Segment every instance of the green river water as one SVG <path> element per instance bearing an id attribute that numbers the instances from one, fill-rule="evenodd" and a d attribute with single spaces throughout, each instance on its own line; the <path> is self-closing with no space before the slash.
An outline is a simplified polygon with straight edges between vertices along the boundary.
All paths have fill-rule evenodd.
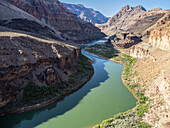
<path id="1" fill-rule="evenodd" d="M 134 107 L 136 105 L 136 101 L 132 94 L 124 87 L 122 83 L 121 76 L 123 70 L 123 66 L 119 64 L 112 61 L 101 58 L 93 54 L 88 53 L 84 51 L 85 45 L 82 49 L 82 54 L 94 61 L 93 65 L 94 69 L 94 74 L 91 80 L 86 83 L 82 88 L 58 102 L 50 105 L 44 108 L 39 109 L 34 111 L 18 114 L 11 114 L 4 116 L 0 118 L 0 128 L 34 128 L 32 127 L 41 128 L 90 128 L 95 125 L 102 122 L 101 121 L 112 117 L 119 112 L 123 112 Z M 105 40 L 99 40 L 86 45 L 92 45 L 96 43 L 102 42 Z"/>

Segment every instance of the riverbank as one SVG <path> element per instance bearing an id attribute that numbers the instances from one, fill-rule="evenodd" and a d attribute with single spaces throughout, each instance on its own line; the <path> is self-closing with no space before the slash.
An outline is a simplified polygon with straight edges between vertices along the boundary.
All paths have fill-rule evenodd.
<path id="1" fill-rule="evenodd" d="M 25 95 L 23 93 L 23 98 L 21 106 L 16 106 L 9 109 L 9 108 L 2 109 L 0 115 L 3 116 L 7 114 L 14 113 L 21 113 L 31 111 L 37 109 L 42 108 L 56 102 L 61 100 L 70 94 L 78 90 L 91 79 L 94 73 L 94 70 L 92 64 L 93 62 L 89 59 L 86 57 L 82 55 L 83 61 L 81 59 L 80 62 L 76 65 L 78 72 L 75 74 L 71 75 L 70 79 L 69 79 L 68 83 L 63 83 L 62 85 L 60 84 L 59 88 L 54 88 L 55 86 L 52 87 L 53 91 L 55 89 L 60 90 L 60 92 L 56 92 L 56 90 L 52 92 L 51 90 L 50 92 L 48 87 L 40 87 L 39 86 L 37 90 L 41 90 L 41 88 L 42 88 L 43 92 L 45 88 L 47 88 L 47 92 L 48 90 L 51 94 L 44 98 L 45 97 L 39 97 L 36 95 L 42 95 L 38 93 L 40 92 L 33 92 L 35 91 L 37 87 L 37 85 L 27 85 L 25 88 L 27 89 L 26 92 L 30 92 L 33 94 Z M 35 95 L 34 97 L 31 95 Z M 35 98 L 36 96 L 36 99 L 32 99 Z M 36 101 L 34 102 L 32 102 L 32 101 Z M 31 89 L 33 90 L 28 90 Z M 30 99 L 31 101 L 30 103 Z M 29 87 L 30 86 L 32 87 Z M 68 86 L 70 87 L 67 87 Z M 66 87 L 68 88 L 65 88 Z"/>
<path id="2" fill-rule="evenodd" d="M 95 128 L 112 127 L 151 127 L 149 124 L 142 122 L 142 118 L 147 111 L 148 111 L 149 103 L 148 97 L 145 97 L 144 94 L 144 89 L 141 85 L 134 81 L 133 82 L 133 77 L 138 74 L 135 72 L 133 72 L 133 67 L 137 60 L 138 59 L 132 58 L 132 57 L 125 54 L 121 53 L 122 52 L 115 49 L 114 49 L 112 45 L 107 43 L 99 43 L 101 44 L 96 44 L 87 48 L 86 47 L 86 51 L 97 55 L 106 59 L 109 59 L 118 63 L 122 64 L 124 68 L 122 74 L 122 81 L 124 85 L 132 94 L 138 101 L 136 107 L 126 112 L 117 114 L 113 118 L 106 120 L 105 120 L 100 124 L 96 125 Z M 117 51 L 113 53 L 112 54 L 113 51 Z M 109 54 L 112 53 L 111 55 Z"/>

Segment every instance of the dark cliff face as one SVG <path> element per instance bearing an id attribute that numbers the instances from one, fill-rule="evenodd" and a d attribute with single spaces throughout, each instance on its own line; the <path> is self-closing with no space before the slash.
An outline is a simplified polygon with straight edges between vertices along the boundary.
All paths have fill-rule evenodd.
<path id="1" fill-rule="evenodd" d="M 83 21 L 77 17 L 77 15 L 72 13 L 67 9 L 57 0 L 8 0 L 10 3 L 25 11 L 42 21 L 54 27 L 54 28 L 62 33 L 62 37 L 66 39 L 67 40 L 72 40 L 76 42 L 90 41 L 96 39 L 101 38 L 105 36 L 98 28 L 93 25 Z"/>
<path id="2" fill-rule="evenodd" d="M 30 36 L 22 35 L 18 35 L 16 32 L 12 38 L 9 33 L 5 34 L 9 36 L 0 36 L 0 44 L 1 42 L 0 51 L 0 102 L 0 108 L 10 104 L 17 103 L 21 101 L 24 87 L 30 83 L 41 86 L 56 85 L 62 82 L 68 81 L 70 73 L 74 73 L 78 71 L 75 66 L 81 54 L 80 52 L 80 48 L 64 44 L 60 42 L 56 41 L 49 41 L 36 38 Z"/>
<path id="3" fill-rule="evenodd" d="M 5 0 L 4 1 L 0 1 L 0 32 L 6 32 L 17 31 L 21 33 L 25 33 L 40 37 L 46 38 L 52 38 L 58 40 L 65 40 L 61 37 L 61 33 L 55 29 L 51 26 L 47 24 L 28 13 L 20 9 L 15 6 L 10 4 Z"/>
<path id="4" fill-rule="evenodd" d="M 93 24 L 102 24 L 107 22 L 109 18 L 106 17 L 98 11 L 96 11 L 90 8 L 87 8 L 82 5 L 78 4 L 79 5 L 71 4 L 63 3 L 63 4 L 67 9 L 73 13 L 77 14 L 78 17 L 85 21 L 89 22 Z"/>
<path id="5" fill-rule="evenodd" d="M 76 17 L 76 15 L 68 11 L 59 1 L 48 0 L 7 0 L 11 2 L 10 4 L 5 0 L 0 2 L 0 68 L 0 114 L 4 113 L 4 109 L 6 110 L 17 105 L 23 105 L 22 102 L 24 88 L 31 83 L 37 86 L 42 86 L 49 87 L 52 85 L 57 86 L 61 83 L 66 83 L 61 86 L 69 87 L 69 80 L 71 75 L 78 72 L 77 68 L 76 66 L 80 59 L 81 53 L 81 48 L 72 45 L 76 44 L 71 40 L 80 41 L 87 41 L 96 39 L 103 36 L 99 29 L 98 29 L 91 24 L 86 22 L 82 21 Z M 67 39 L 70 42 L 67 45 Z M 15 7 L 18 6 L 19 8 Z"/>

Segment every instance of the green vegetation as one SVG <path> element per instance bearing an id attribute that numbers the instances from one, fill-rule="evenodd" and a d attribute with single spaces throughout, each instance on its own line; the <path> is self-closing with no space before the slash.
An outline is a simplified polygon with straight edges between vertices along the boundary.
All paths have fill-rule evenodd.
<path id="1" fill-rule="evenodd" d="M 122 128 L 127 128 L 128 126 L 128 128 L 136 126 L 140 123 L 140 118 L 137 114 L 137 110 L 136 109 L 134 110 L 129 110 L 126 112 L 121 113 L 117 114 L 112 118 L 107 120 L 105 120 L 100 124 L 96 125 L 96 127 L 94 128 L 101 128 L 112 127 L 116 127 L 114 126 Z"/>
<path id="2" fill-rule="evenodd" d="M 131 57 L 131 56 L 124 54 L 122 54 L 116 57 L 111 58 L 117 61 L 120 61 L 124 66 L 124 74 L 127 81 L 127 78 L 130 74 L 130 76 L 134 75 L 132 73 L 132 68 L 133 64 L 135 64 L 137 60 L 137 59 Z"/>
<path id="3" fill-rule="evenodd" d="M 115 49 L 114 49 L 112 45 L 108 43 L 100 43 L 102 44 L 97 44 L 90 46 L 87 48 L 86 47 L 86 51 L 88 51 L 88 52 L 96 54 L 106 58 L 110 58 L 109 59 L 117 55 L 118 51 Z"/>
<path id="4" fill-rule="evenodd" d="M 88 70 L 92 70 L 93 68 L 91 64 L 87 59 L 85 56 L 81 56 L 79 61 L 76 66 L 76 67 L 79 72 L 84 72 Z"/>
<path id="5" fill-rule="evenodd" d="M 148 112 L 149 104 L 148 102 L 147 104 L 148 98 L 149 97 L 144 96 L 144 91 L 145 91 L 141 85 L 135 82 L 131 79 L 137 75 L 137 72 L 133 72 L 133 66 L 137 61 L 137 59 L 131 57 L 131 56 L 124 54 L 118 54 L 118 52 L 115 50 L 109 50 L 110 48 L 111 47 L 106 44 L 97 44 L 92 46 L 88 47 L 90 48 L 85 49 L 90 52 L 106 58 L 110 58 L 123 64 L 124 68 L 122 77 L 125 84 L 135 95 L 138 100 L 137 105 L 134 109 L 132 112 L 132 110 L 122 113 L 120 113 L 114 116 L 114 118 L 108 120 L 104 120 L 101 124 L 96 125 L 96 127 L 94 128 L 103 128 L 111 126 L 124 127 L 135 127 L 144 128 L 148 128 L 152 127 L 148 124 L 143 122 L 141 122 L 141 119 L 144 115 L 144 113 Z M 114 53 L 112 54 L 108 52 L 110 52 Z M 105 52 L 106 50 L 107 52 Z M 116 53 L 114 52 L 116 51 Z"/>
<path id="6" fill-rule="evenodd" d="M 139 105 L 137 114 L 142 118 L 144 115 L 144 113 L 147 113 L 148 111 L 149 104 L 146 105 L 142 104 L 140 105 Z"/>
<path id="7" fill-rule="evenodd" d="M 71 76 L 70 74 L 69 83 L 72 84 L 73 84 L 77 82 L 78 81 L 79 81 L 76 75 L 77 74 L 72 74 Z"/>
<path id="8" fill-rule="evenodd" d="M 69 83 L 73 84 L 74 83 L 76 82 L 76 79 L 72 77 L 69 78 Z"/>
<path id="9" fill-rule="evenodd" d="M 138 128 L 152 128 L 150 127 L 152 126 L 147 123 L 142 122 L 138 124 Z"/>
<path id="10" fill-rule="evenodd" d="M 147 100 L 148 102 L 148 97 L 144 96 L 144 93 L 140 92 L 139 92 L 137 93 L 136 94 L 137 98 L 138 96 L 138 103 L 141 104 L 145 104 L 146 102 Z"/>
<path id="11" fill-rule="evenodd" d="M 33 84 L 28 84 L 24 89 L 23 97 L 23 101 L 25 104 L 30 103 L 30 104 L 34 103 L 38 100 L 39 100 L 48 96 L 56 96 L 57 91 L 58 93 L 58 88 L 61 86 L 46 86 L 40 87 Z"/>

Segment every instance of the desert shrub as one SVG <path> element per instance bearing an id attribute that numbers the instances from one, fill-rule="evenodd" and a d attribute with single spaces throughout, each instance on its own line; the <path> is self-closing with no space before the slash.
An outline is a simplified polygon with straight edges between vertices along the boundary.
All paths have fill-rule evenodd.
<path id="1" fill-rule="evenodd" d="M 138 128 L 152 128 L 150 127 L 152 126 L 147 123 L 142 122 L 138 124 Z"/>
<path id="2" fill-rule="evenodd" d="M 96 128 L 100 128 L 100 125 L 98 124 L 94 127 Z"/>
<path id="3" fill-rule="evenodd" d="M 76 82 L 76 79 L 72 77 L 69 78 L 69 83 L 73 84 L 74 83 Z"/>
<path id="4" fill-rule="evenodd" d="M 145 104 L 148 99 L 149 98 L 145 96 L 141 96 L 143 97 L 140 97 L 138 102 L 144 104 Z"/>
<path id="5" fill-rule="evenodd" d="M 23 101 L 25 104 L 29 103 L 33 103 L 37 100 L 39 100 L 48 96 L 55 96 L 57 91 L 57 86 L 45 86 L 41 87 L 33 84 L 29 84 L 24 88 L 23 97 Z"/>
<path id="6" fill-rule="evenodd" d="M 76 67 L 79 73 L 80 72 L 84 72 L 88 70 L 92 70 L 93 68 L 91 64 L 87 58 L 86 57 L 82 55 L 81 57 L 80 55 L 80 58 L 76 66 Z"/>
<path id="7" fill-rule="evenodd" d="M 138 116 L 142 118 L 144 115 L 144 113 L 148 112 L 148 110 L 149 104 L 145 105 L 141 104 L 142 105 L 139 105 L 137 114 L 140 115 Z"/>

